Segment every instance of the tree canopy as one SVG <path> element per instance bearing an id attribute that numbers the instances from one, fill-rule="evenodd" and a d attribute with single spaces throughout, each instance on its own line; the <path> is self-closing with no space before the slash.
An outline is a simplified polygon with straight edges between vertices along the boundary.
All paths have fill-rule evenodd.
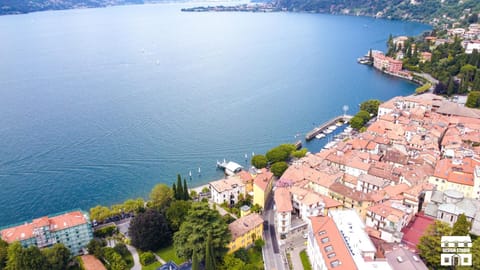
<path id="1" fill-rule="evenodd" d="M 162 213 L 155 209 L 148 209 L 148 210 L 135 216 L 131 221 L 129 229 L 129 234 L 131 238 L 131 244 L 136 247 L 144 251 L 151 250 L 157 250 L 160 248 L 167 246 L 171 243 L 172 233 L 165 218 Z"/>
<path id="2" fill-rule="evenodd" d="M 376 116 L 378 112 L 378 108 L 381 103 L 380 100 L 375 99 L 371 99 L 361 103 L 360 108 L 360 110 L 367 111 L 368 113 L 373 115 Z"/>
<path id="3" fill-rule="evenodd" d="M 446 223 L 437 220 L 428 227 L 424 235 L 420 239 L 419 243 L 417 247 L 419 251 L 420 255 L 426 264 L 434 269 L 438 269 L 441 267 L 440 263 L 440 254 L 442 253 L 441 242 L 441 237 L 451 235 L 452 230 L 450 226 Z"/>
<path id="4" fill-rule="evenodd" d="M 212 233 L 212 239 L 211 243 L 216 260 L 219 261 L 226 252 L 227 251 L 226 246 L 230 241 L 231 237 L 228 226 L 224 220 L 216 210 L 210 209 L 207 203 L 194 203 L 185 220 L 181 225 L 179 231 L 174 234 L 174 246 L 178 256 L 187 259 L 193 258 L 192 257 L 194 249 L 199 258 L 205 258 L 206 252 L 206 248 L 205 244 L 207 239 L 208 232 Z"/>
<path id="5" fill-rule="evenodd" d="M 457 220 L 454 224 L 452 230 L 452 235 L 457 236 L 465 236 L 469 234 L 471 227 L 472 224 L 467 219 L 465 215 L 463 213 L 458 216 Z"/>
<path id="6" fill-rule="evenodd" d="M 271 168 L 271 172 L 277 177 L 281 177 L 282 173 L 283 174 L 288 167 L 288 164 L 286 162 L 282 161 L 281 162 L 277 162 L 272 165 Z"/>
<path id="7" fill-rule="evenodd" d="M 170 227 L 173 232 L 175 232 L 179 230 L 181 224 L 183 223 L 186 218 L 191 207 L 192 203 L 191 201 L 185 201 L 179 200 L 181 201 L 175 201 L 170 204 L 165 213 Z"/>
<path id="8" fill-rule="evenodd" d="M 158 209 L 162 209 L 166 207 L 172 200 L 174 198 L 174 194 L 173 190 L 168 187 L 167 185 L 163 184 L 157 184 L 152 190 L 150 194 L 150 199 L 152 206 Z"/>
<path id="9" fill-rule="evenodd" d="M 251 163 L 255 168 L 260 169 L 265 168 L 267 166 L 268 162 L 267 158 L 263 155 L 254 155 L 251 160 Z"/>

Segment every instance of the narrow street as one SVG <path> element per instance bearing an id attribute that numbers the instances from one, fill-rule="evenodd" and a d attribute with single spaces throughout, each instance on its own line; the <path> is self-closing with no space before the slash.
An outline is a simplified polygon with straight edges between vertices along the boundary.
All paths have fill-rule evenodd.
<path id="1" fill-rule="evenodd" d="M 268 226 L 265 225 L 263 235 L 264 235 L 265 245 L 262 250 L 264 258 L 265 269 L 274 270 L 287 270 L 288 266 L 285 265 L 287 259 L 283 257 L 280 252 L 276 236 L 274 219 L 273 200 L 271 195 L 267 201 L 265 209 L 263 214 L 264 220 L 268 222 Z"/>

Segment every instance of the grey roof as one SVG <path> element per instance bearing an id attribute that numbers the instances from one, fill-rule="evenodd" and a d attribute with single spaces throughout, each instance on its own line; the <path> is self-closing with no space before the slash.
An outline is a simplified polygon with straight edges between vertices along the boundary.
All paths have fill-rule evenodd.
<path id="1" fill-rule="evenodd" d="M 441 105 L 437 110 L 437 113 L 451 115 L 468 117 L 473 118 L 480 118 L 480 110 L 477 110 L 468 108 L 456 103 L 448 101 L 443 101 Z"/>
<path id="2" fill-rule="evenodd" d="M 438 207 L 438 211 L 442 211 L 448 213 L 455 214 L 453 215 L 458 215 L 462 213 L 461 210 L 456 207 L 456 205 L 449 203 L 443 203 L 445 204 L 440 204 Z"/>
<path id="3" fill-rule="evenodd" d="M 466 216 L 469 217 L 473 218 L 478 210 L 480 210 L 480 208 L 478 204 L 478 201 L 468 198 L 467 198 L 455 204 L 457 207 L 462 210 L 463 214 L 464 212 Z"/>
<path id="4" fill-rule="evenodd" d="M 434 204 L 430 203 L 426 206 L 426 207 L 424 211 L 426 213 L 424 214 L 432 217 L 437 218 L 438 206 Z"/>
<path id="5" fill-rule="evenodd" d="M 442 203 L 443 201 L 443 192 L 436 190 L 432 192 L 431 201 L 437 203 Z"/>
<path id="6" fill-rule="evenodd" d="M 473 199 L 468 198 L 464 198 L 464 199 L 455 204 L 447 203 L 441 204 L 438 206 L 438 210 L 441 211 L 457 215 L 464 213 L 467 217 L 473 218 L 478 210 L 480 210 L 480 203 L 477 201 Z"/>
<path id="7" fill-rule="evenodd" d="M 393 250 L 385 255 L 387 259 L 388 263 L 389 263 L 393 270 L 428 270 L 428 269 L 419 256 L 405 248 L 398 248 Z"/>

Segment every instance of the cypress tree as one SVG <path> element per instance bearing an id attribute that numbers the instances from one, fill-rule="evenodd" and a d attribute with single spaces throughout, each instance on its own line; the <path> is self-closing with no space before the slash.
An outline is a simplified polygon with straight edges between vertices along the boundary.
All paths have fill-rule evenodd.
<path id="1" fill-rule="evenodd" d="M 192 270 L 200 270 L 199 262 L 198 257 L 196 253 L 196 251 L 197 250 L 193 249 L 192 262 Z"/>
<path id="2" fill-rule="evenodd" d="M 187 200 L 191 199 L 189 197 L 189 193 L 187 185 L 186 179 L 184 179 L 183 190 L 184 191 L 183 194 L 183 200 L 187 201 Z"/>
<path id="3" fill-rule="evenodd" d="M 453 236 L 464 236 L 468 235 L 471 227 L 471 222 L 468 221 L 465 215 L 466 214 L 460 214 L 458 217 L 456 222 L 454 223 L 452 233 Z"/>
<path id="4" fill-rule="evenodd" d="M 175 194 L 175 199 L 180 200 L 182 199 L 184 193 L 183 193 L 184 191 L 183 190 L 181 178 L 180 174 L 177 174 L 177 192 Z"/>
<path id="5" fill-rule="evenodd" d="M 177 198 L 177 189 L 175 183 L 173 183 L 172 187 L 173 193 L 173 197 L 176 198 Z"/>
<path id="6" fill-rule="evenodd" d="M 215 264 L 215 258 L 213 252 L 211 234 L 210 230 L 208 233 L 206 244 L 205 266 L 205 270 L 214 270 L 216 269 Z"/>

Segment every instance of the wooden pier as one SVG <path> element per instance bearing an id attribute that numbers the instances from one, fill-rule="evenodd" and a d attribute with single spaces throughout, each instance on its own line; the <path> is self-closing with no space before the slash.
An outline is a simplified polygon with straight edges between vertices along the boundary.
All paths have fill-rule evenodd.
<path id="1" fill-rule="evenodd" d="M 316 127 L 311 131 L 307 133 L 305 137 L 306 141 L 312 140 L 315 136 L 319 134 L 329 127 L 330 126 L 335 124 L 340 121 L 348 121 L 354 116 L 348 115 L 341 115 L 327 121 L 321 125 L 317 127 Z"/>

